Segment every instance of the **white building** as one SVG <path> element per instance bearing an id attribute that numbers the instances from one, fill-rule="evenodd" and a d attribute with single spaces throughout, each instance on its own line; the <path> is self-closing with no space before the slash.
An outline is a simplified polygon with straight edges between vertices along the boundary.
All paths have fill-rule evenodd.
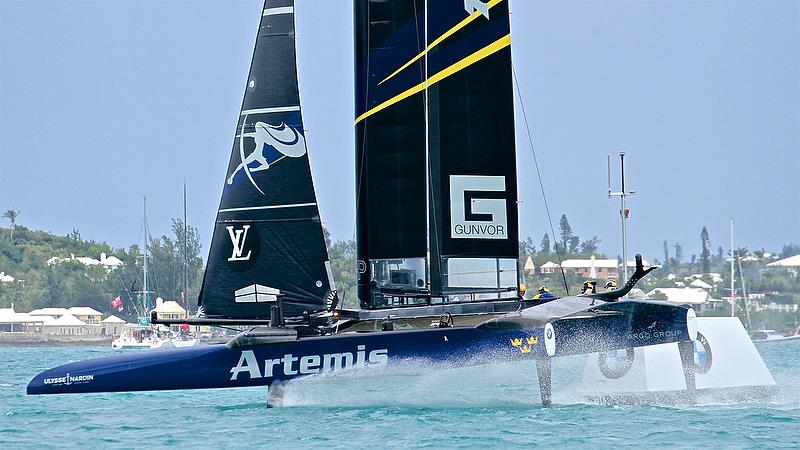
<path id="1" fill-rule="evenodd" d="M 559 266 L 556 264 L 550 261 L 548 261 L 540 266 L 540 273 L 545 274 L 550 274 L 555 273 Z"/>
<path id="2" fill-rule="evenodd" d="M 77 336 L 97 334 L 99 330 L 99 326 L 88 325 L 71 314 L 67 313 L 56 319 L 45 319 L 42 328 L 43 334 L 48 335 L 57 335 L 66 336 L 79 335 Z"/>
<path id="3" fill-rule="evenodd" d="M 710 309 L 718 309 L 725 306 L 726 302 L 712 298 L 707 291 L 701 288 L 690 288 L 657 288 L 652 290 L 647 293 L 647 297 L 652 298 L 660 294 L 666 296 L 667 301 L 680 304 L 689 304 L 695 307 L 700 311 Z"/>
<path id="4" fill-rule="evenodd" d="M 795 269 L 800 268 L 800 255 L 796 255 L 776 261 L 767 264 L 767 267 L 776 267 L 793 268 Z"/>
<path id="5" fill-rule="evenodd" d="M 65 308 L 53 308 L 47 307 L 49 308 L 43 308 L 32 310 L 28 314 L 32 316 L 48 316 L 55 319 L 69 313 L 69 311 Z"/>
<path id="6" fill-rule="evenodd" d="M 111 315 L 100 322 L 101 328 L 101 334 L 107 336 L 116 336 L 120 335 L 126 324 L 125 320 L 113 315 Z"/>
<path id="7" fill-rule="evenodd" d="M 112 271 L 125 264 L 120 259 L 114 256 L 107 256 L 104 252 L 100 254 L 100 258 L 96 259 L 88 257 L 76 257 L 73 253 L 68 257 L 53 257 L 47 260 L 47 264 L 50 265 L 56 264 L 67 261 L 77 261 L 87 266 L 104 266 L 108 271 Z"/>
<path id="8" fill-rule="evenodd" d="M 97 324 L 101 323 L 102 317 L 102 313 L 99 312 L 90 307 L 71 307 L 66 312 L 76 317 L 80 320 L 87 324 Z"/>
<path id="9" fill-rule="evenodd" d="M 714 287 L 713 286 L 705 282 L 700 279 L 694 279 L 690 284 L 691 288 L 692 287 L 704 289 L 711 289 Z"/>
<path id="10" fill-rule="evenodd" d="M 31 332 L 36 327 L 41 325 L 45 319 L 42 317 L 36 317 L 29 314 L 15 312 L 13 308 L 0 308 L 0 332 L 8 333 L 11 332 Z"/>
<path id="11" fill-rule="evenodd" d="M 0 272 L 0 282 L 6 282 L 4 283 L 12 282 L 16 279 L 12 276 L 4 272 Z"/>
<path id="12" fill-rule="evenodd" d="M 618 275 L 619 267 L 617 259 L 596 259 L 593 255 L 591 259 L 567 259 L 562 262 L 561 267 L 574 273 L 583 278 L 592 279 L 596 278 L 605 279 L 616 279 Z"/>
<path id="13" fill-rule="evenodd" d="M 174 301 L 164 301 L 160 297 L 156 299 L 157 306 L 152 311 L 156 312 L 159 319 L 181 320 L 187 318 L 187 311 L 176 302 Z M 170 328 L 174 331 L 179 331 L 179 325 L 172 325 Z"/>

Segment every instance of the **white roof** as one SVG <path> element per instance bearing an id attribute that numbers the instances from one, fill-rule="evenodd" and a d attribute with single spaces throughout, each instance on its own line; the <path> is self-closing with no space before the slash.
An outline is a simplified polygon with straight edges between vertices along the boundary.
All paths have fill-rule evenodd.
<path id="1" fill-rule="evenodd" d="M 774 267 L 800 267 L 800 255 L 796 255 L 767 264 L 767 266 Z"/>
<path id="2" fill-rule="evenodd" d="M 102 320 L 101 319 L 101 323 L 125 323 L 125 320 L 122 319 L 114 315 L 110 315 L 110 316 Z"/>
<path id="3" fill-rule="evenodd" d="M 33 315 L 40 316 L 50 316 L 59 317 L 65 314 L 68 314 L 68 310 L 65 308 L 41 308 L 39 309 L 35 309 L 27 314 Z"/>
<path id="4" fill-rule="evenodd" d="M 125 264 L 118 258 L 112 255 L 113 256 L 108 256 L 107 258 L 102 261 L 102 264 L 106 266 L 121 266 Z"/>
<path id="5" fill-rule="evenodd" d="M 100 261 L 93 258 L 87 257 L 76 257 L 74 259 L 84 264 L 85 265 L 101 265 Z"/>
<path id="6" fill-rule="evenodd" d="M 567 259 L 562 262 L 562 268 L 589 268 L 593 267 L 598 268 L 612 268 L 616 269 L 618 266 L 618 261 L 615 259 Z"/>
<path id="7" fill-rule="evenodd" d="M 532 258 L 529 256 L 528 256 L 524 266 L 524 270 L 528 271 L 532 271 L 535 270 L 535 266 L 533 262 L 532 263 Z"/>
<path id="8" fill-rule="evenodd" d="M 0 282 L 12 282 L 15 280 L 14 277 L 3 272 L 0 272 Z"/>
<path id="9" fill-rule="evenodd" d="M 77 318 L 71 314 L 67 313 L 55 320 L 50 323 L 46 323 L 45 325 L 66 326 L 79 326 L 86 325 L 86 323 Z"/>
<path id="10" fill-rule="evenodd" d="M 708 292 L 703 289 L 697 288 L 656 288 L 647 293 L 647 297 L 652 297 L 657 291 L 667 296 L 668 301 L 679 303 L 695 303 L 693 304 L 704 303 L 710 299 Z"/>
<path id="11" fill-rule="evenodd" d="M 691 286 L 704 289 L 710 289 L 714 286 L 712 286 L 705 282 L 699 279 L 696 279 L 690 283 L 690 287 Z"/>
<path id="12" fill-rule="evenodd" d="M 41 317 L 33 317 L 26 313 L 17 313 L 11 308 L 0 308 L 0 323 L 41 323 L 44 319 Z"/>
<path id="13" fill-rule="evenodd" d="M 555 268 L 559 267 L 558 264 L 556 264 L 550 261 L 547 262 L 541 265 L 541 268 Z"/>
<path id="14" fill-rule="evenodd" d="M 152 310 L 162 314 L 185 314 L 186 310 L 180 306 L 177 302 L 169 300 L 164 302 Z"/>
<path id="15" fill-rule="evenodd" d="M 85 315 L 89 316 L 96 315 L 103 315 L 99 312 L 90 307 L 72 307 L 68 309 L 68 313 L 75 315 Z"/>

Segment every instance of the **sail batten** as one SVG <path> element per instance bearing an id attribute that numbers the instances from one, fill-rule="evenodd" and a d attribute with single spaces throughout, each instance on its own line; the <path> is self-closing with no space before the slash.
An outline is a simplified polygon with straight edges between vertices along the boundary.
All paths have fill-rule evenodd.
<path id="1" fill-rule="evenodd" d="M 293 0 L 266 0 L 264 7 L 242 106 L 238 121 L 199 302 L 207 317 L 242 319 L 269 318 L 271 309 L 280 299 L 286 318 L 324 310 L 329 299 L 335 296 L 322 227 L 311 175 L 301 111 L 297 74 Z"/>

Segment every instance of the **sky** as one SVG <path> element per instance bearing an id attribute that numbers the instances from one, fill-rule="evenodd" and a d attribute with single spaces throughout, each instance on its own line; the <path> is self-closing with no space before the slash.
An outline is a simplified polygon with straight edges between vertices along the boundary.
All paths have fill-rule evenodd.
<path id="1" fill-rule="evenodd" d="M 522 112 L 524 106 L 554 226 L 565 213 L 576 235 L 601 238 L 600 250 L 611 256 L 622 254 L 617 200 L 607 199 L 607 154 L 613 155 L 612 184 L 618 190 L 618 152 L 626 153 L 626 187 L 637 192 L 629 198 L 629 253 L 642 252 L 646 259 L 663 259 L 662 242 L 682 244 L 687 259 L 700 251 L 700 230 L 707 225 L 713 247 L 730 248 L 729 221 L 735 217 L 737 246 L 778 251 L 787 243 L 800 244 L 800 1 L 568 1 L 512 0 L 512 58 L 518 83 L 516 111 L 521 234 L 539 242 L 549 227 Z M 182 217 L 182 184 L 188 184 L 188 222 L 200 229 L 206 254 L 222 189 L 262 6 L 262 1 L 0 1 L 0 211 L 20 209 L 19 224 L 64 235 L 77 228 L 83 236 L 123 248 L 141 240 L 142 200 L 147 195 L 149 224 L 153 235 L 169 234 L 171 217 Z M 322 218 L 335 239 L 351 239 L 355 228 L 352 2 L 343 0 L 301 0 L 296 9 L 299 77 L 306 137 Z"/>

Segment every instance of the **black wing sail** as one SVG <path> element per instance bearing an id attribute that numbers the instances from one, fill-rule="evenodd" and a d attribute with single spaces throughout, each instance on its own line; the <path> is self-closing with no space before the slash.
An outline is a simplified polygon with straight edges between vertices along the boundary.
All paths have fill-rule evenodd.
<path id="1" fill-rule="evenodd" d="M 372 308 L 422 302 L 470 301 L 514 297 L 517 286 L 518 225 L 516 168 L 508 1 L 502 0 L 362 0 L 356 2 L 356 158 L 358 227 L 359 297 L 363 307 Z"/>
<path id="2" fill-rule="evenodd" d="M 428 2 L 429 150 L 431 165 L 431 229 L 431 257 L 432 291 L 444 293 L 475 288 L 511 292 L 516 291 L 518 276 L 518 225 L 516 163 L 509 14 L 508 0 L 432 0 Z M 486 293 L 478 298 L 496 298 L 501 295 Z"/>
<path id="3" fill-rule="evenodd" d="M 309 165 L 300 106 L 296 65 L 294 11 L 293 0 L 267 0 L 264 7 L 229 165 L 217 217 L 199 303 L 207 317 L 224 318 L 268 318 L 277 293 L 281 296 L 285 316 L 290 317 L 326 309 L 326 300 L 335 292 Z"/>
<path id="4" fill-rule="evenodd" d="M 367 308 L 383 306 L 382 290 L 426 291 L 427 287 L 426 180 L 425 115 L 423 91 L 424 68 L 420 59 L 405 70 L 388 80 L 389 75 L 403 63 L 413 58 L 424 48 L 424 0 L 360 0 L 355 2 L 356 57 L 356 144 L 357 212 L 358 294 L 362 306 Z M 404 96 L 402 101 L 393 101 L 399 96 Z"/>

